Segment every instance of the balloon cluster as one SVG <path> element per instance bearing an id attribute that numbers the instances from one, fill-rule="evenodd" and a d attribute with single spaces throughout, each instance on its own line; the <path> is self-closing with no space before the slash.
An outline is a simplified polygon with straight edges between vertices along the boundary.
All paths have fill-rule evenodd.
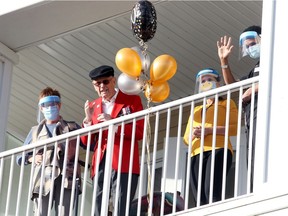
<path id="1" fill-rule="evenodd" d="M 164 101 L 170 95 L 170 88 L 167 81 L 173 77 L 177 70 L 177 62 L 172 56 L 165 54 L 159 56 L 154 60 L 150 66 L 150 58 L 147 52 L 147 45 L 144 43 L 153 38 L 156 32 L 157 24 L 156 10 L 150 1 L 142 0 L 135 4 L 132 10 L 131 18 L 133 34 L 138 40 L 140 46 L 136 46 L 131 48 L 123 48 L 118 51 L 115 58 L 116 65 L 121 72 L 123 72 L 118 79 L 118 86 L 121 91 L 127 94 L 138 94 L 143 91 L 149 102 L 155 102 L 155 103 Z M 147 73 L 150 68 L 150 79 Z"/>

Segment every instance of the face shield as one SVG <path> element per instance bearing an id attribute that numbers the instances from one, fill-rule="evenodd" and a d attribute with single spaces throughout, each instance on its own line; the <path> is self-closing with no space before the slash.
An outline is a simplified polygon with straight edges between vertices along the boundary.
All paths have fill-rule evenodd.
<path id="1" fill-rule="evenodd" d="M 38 115 L 37 120 L 39 124 L 44 118 L 51 121 L 56 120 L 59 116 L 59 110 L 60 98 L 57 96 L 47 96 L 45 97 L 44 97 L 39 100 L 38 109 Z"/>
<path id="2" fill-rule="evenodd" d="M 257 32 L 253 31 L 246 31 L 248 32 L 244 32 L 240 35 L 239 42 L 239 60 L 247 55 L 251 56 L 250 57 L 255 59 L 260 57 L 260 43 L 261 39 Z"/>
<path id="3" fill-rule="evenodd" d="M 201 70 L 197 75 L 196 78 L 195 90 L 195 94 L 207 91 L 213 89 L 217 88 L 217 84 L 220 80 L 220 76 L 218 72 L 216 70 L 208 68 L 208 69 Z"/>

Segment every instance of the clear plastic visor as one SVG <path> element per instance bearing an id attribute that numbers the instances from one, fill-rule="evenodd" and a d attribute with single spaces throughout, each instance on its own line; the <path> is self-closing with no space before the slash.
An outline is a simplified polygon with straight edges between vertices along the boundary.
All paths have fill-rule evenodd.
<path id="1" fill-rule="evenodd" d="M 195 90 L 195 94 L 211 90 L 217 88 L 218 83 L 217 78 L 217 76 L 213 74 L 207 74 L 205 75 L 201 75 L 196 79 Z"/>
<path id="2" fill-rule="evenodd" d="M 43 109 L 58 105 L 61 103 L 60 98 L 57 96 L 48 96 L 44 97 L 39 100 L 38 107 L 37 118 L 37 122 L 39 123 L 45 118 L 42 111 Z"/>
<path id="3" fill-rule="evenodd" d="M 256 45 L 256 44 L 260 44 L 261 39 L 257 32 L 253 31 L 248 31 L 241 34 L 239 40 L 239 59 L 243 58 L 244 57 L 249 54 L 248 51 L 249 47 Z"/>

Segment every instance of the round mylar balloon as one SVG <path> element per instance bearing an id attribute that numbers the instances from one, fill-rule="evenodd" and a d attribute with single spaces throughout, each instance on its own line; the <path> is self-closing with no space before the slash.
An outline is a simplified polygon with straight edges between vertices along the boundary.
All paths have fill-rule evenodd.
<path id="1" fill-rule="evenodd" d="M 144 53 L 141 48 L 137 46 L 130 48 L 134 50 L 138 53 L 139 57 L 140 56 L 142 68 L 142 71 L 147 71 L 150 65 L 150 57 L 146 51 Z"/>
<path id="2" fill-rule="evenodd" d="M 123 73 L 118 77 L 118 81 L 117 81 L 119 89 L 124 93 L 130 95 L 136 95 L 140 93 L 142 91 L 144 83 L 142 79 L 140 77 L 137 81 L 135 77 L 131 77 Z"/>
<path id="3" fill-rule="evenodd" d="M 145 90 L 145 95 L 147 99 L 152 101 L 153 102 L 158 103 L 164 101 L 168 97 L 170 92 L 170 88 L 168 82 L 164 82 L 162 83 L 158 83 L 150 85 L 147 85 L 146 89 Z"/>
<path id="4" fill-rule="evenodd" d="M 157 82 L 157 83 L 166 81 L 173 77 L 175 74 L 177 70 L 177 63 L 175 59 L 172 56 L 165 54 L 164 55 L 158 56 L 153 62 L 150 68 L 150 78 L 152 82 Z"/>
<path id="5" fill-rule="evenodd" d="M 132 28 L 134 36 L 140 41 L 142 40 L 145 42 L 153 38 L 156 32 L 157 24 L 157 20 L 156 11 L 152 3 L 146 0 L 141 0 L 135 4 L 132 10 L 131 16 Z"/>
<path id="6" fill-rule="evenodd" d="M 137 77 L 140 76 L 141 72 L 142 64 L 141 66 L 141 61 L 140 57 L 136 51 L 130 48 L 121 48 L 117 53 L 115 59 L 116 64 L 119 70 L 128 75 L 133 77 Z"/>

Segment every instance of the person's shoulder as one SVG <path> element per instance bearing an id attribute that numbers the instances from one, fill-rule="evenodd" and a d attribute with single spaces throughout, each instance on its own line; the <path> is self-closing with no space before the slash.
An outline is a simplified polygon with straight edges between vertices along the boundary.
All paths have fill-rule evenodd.
<path id="1" fill-rule="evenodd" d="M 226 106 L 226 105 L 228 102 L 227 98 L 223 98 L 222 100 L 219 100 L 219 104 L 221 104 L 225 106 Z M 232 106 L 235 106 L 233 105 L 237 106 L 236 105 L 235 101 L 233 99 L 229 99 L 231 100 L 229 101 Z"/>
<path id="2" fill-rule="evenodd" d="M 132 99 L 134 98 L 137 99 L 141 99 L 139 95 L 130 95 L 123 93 L 120 89 L 118 95 L 118 96 Z"/>
<path id="3" fill-rule="evenodd" d="M 81 128 L 79 124 L 78 124 L 74 121 L 69 120 L 68 122 L 68 120 L 64 120 L 64 121 L 68 126 L 70 130 L 76 130 L 80 128 Z"/>

